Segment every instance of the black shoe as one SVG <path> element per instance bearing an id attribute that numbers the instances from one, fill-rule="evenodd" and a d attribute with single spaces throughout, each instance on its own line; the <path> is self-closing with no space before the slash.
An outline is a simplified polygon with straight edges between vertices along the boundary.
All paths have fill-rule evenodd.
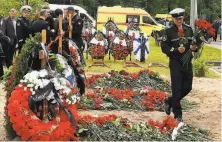
<path id="1" fill-rule="evenodd" d="M 182 117 L 178 117 L 175 119 L 179 122 L 183 122 L 183 121 Z"/>
<path id="2" fill-rule="evenodd" d="M 169 103 L 168 102 L 167 98 L 165 98 L 164 101 L 165 105 L 164 103 L 164 109 L 166 114 L 169 115 L 171 114 L 171 107 Z"/>

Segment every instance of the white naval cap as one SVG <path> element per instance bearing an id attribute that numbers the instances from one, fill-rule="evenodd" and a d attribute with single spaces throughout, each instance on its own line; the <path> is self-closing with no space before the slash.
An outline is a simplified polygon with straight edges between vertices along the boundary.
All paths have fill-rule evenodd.
<path id="1" fill-rule="evenodd" d="M 185 12 L 185 10 L 181 8 L 176 8 L 172 10 L 172 12 L 171 10 L 169 14 L 173 15 L 172 16 L 172 17 L 177 18 L 183 17 Z"/>
<path id="2" fill-rule="evenodd" d="M 31 12 L 32 8 L 28 5 L 25 5 L 21 7 L 20 10 L 21 14 L 24 10 L 25 11 Z"/>

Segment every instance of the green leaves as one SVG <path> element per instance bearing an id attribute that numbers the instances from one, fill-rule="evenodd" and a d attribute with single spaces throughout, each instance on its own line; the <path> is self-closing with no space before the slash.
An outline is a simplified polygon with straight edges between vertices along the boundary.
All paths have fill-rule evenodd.
<path id="1" fill-rule="evenodd" d="M 4 15 L 2 16 L 7 17 L 9 14 L 10 9 L 15 8 L 17 11 L 17 15 L 21 14 L 20 13 L 20 9 L 22 5 L 21 0 L 1 0 L 0 11 L 0 15 Z M 48 4 L 48 3 L 44 1 L 46 0 L 29 0 L 29 5 L 33 8 L 32 12 L 32 16 L 30 17 L 34 17 L 35 12 L 40 10 L 44 5 Z"/>
<path id="2" fill-rule="evenodd" d="M 123 118 L 119 117 L 117 119 L 113 121 L 113 124 L 117 125 L 115 126 L 120 126 L 121 122 L 121 119 Z"/>

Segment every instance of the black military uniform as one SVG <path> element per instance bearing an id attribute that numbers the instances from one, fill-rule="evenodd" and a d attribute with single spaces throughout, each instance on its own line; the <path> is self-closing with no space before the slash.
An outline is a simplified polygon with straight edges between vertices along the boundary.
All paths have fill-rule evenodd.
<path id="1" fill-rule="evenodd" d="M 41 34 L 42 30 L 46 30 L 46 31 L 47 41 L 46 39 L 48 45 L 50 42 L 50 34 L 51 34 L 49 29 L 48 28 L 48 22 L 41 18 L 39 18 L 39 19 L 35 21 L 32 25 L 31 29 L 33 37 L 36 33 L 40 32 Z"/>
<path id="2" fill-rule="evenodd" d="M 72 38 L 80 49 L 82 50 L 80 51 L 83 51 L 82 47 L 83 48 L 82 31 L 83 27 L 83 20 L 77 15 L 75 15 L 72 19 L 72 25 L 73 29 L 72 32 Z"/>
<path id="3" fill-rule="evenodd" d="M 31 33 L 31 21 L 23 17 L 21 17 L 17 19 L 16 26 L 16 32 L 18 40 L 18 49 L 20 54 L 22 47 L 25 43 L 25 39 L 26 41 L 27 37 L 28 39 Z"/>
<path id="4" fill-rule="evenodd" d="M 171 27 L 165 30 L 165 34 L 163 36 L 163 40 L 161 44 L 162 52 L 165 54 L 169 57 L 169 64 L 171 77 L 172 93 L 172 97 L 168 97 L 165 101 L 165 110 L 168 115 L 170 114 L 170 110 L 172 106 L 173 110 L 174 116 L 178 121 L 182 121 L 182 111 L 180 102 L 182 98 L 184 98 L 192 89 L 192 84 L 193 76 L 191 58 L 188 64 L 188 66 L 184 66 L 181 60 L 183 56 L 190 49 L 191 41 L 189 41 L 184 45 L 185 49 L 185 53 L 180 53 L 178 50 L 181 38 L 180 38 L 178 34 L 178 29 L 177 27 L 174 23 Z M 184 31 L 184 37 L 189 38 L 193 37 L 193 32 L 191 27 L 185 24 L 181 24 Z"/>

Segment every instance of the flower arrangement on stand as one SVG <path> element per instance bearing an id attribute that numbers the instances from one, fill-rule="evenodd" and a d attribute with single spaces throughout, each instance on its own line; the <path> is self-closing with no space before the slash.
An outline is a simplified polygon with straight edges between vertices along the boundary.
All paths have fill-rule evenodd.
<path id="1" fill-rule="evenodd" d="M 100 33 L 96 33 L 98 34 L 96 35 L 95 36 L 90 42 L 90 46 L 88 50 L 89 53 L 93 59 L 104 59 L 105 56 L 107 52 L 108 45 L 107 41 L 103 36 L 101 32 L 98 32 Z"/>
<path id="2" fill-rule="evenodd" d="M 105 55 L 105 47 L 99 44 L 97 45 L 92 45 L 90 48 L 90 55 L 93 57 L 91 58 L 98 59 L 103 59 Z"/>
<path id="3" fill-rule="evenodd" d="M 114 58 L 114 60 L 121 60 L 126 59 L 127 55 L 128 57 L 129 52 L 127 47 L 121 44 L 122 43 L 116 44 L 114 42 L 114 46 L 113 49 L 112 54 Z"/>
<path id="4" fill-rule="evenodd" d="M 128 46 L 127 46 L 125 34 L 124 32 L 120 30 L 120 31 L 117 32 L 116 36 L 113 41 L 113 47 L 111 48 L 111 52 L 114 59 L 115 60 L 125 60 L 126 58 L 129 54 L 130 53 L 129 50 Z"/>

